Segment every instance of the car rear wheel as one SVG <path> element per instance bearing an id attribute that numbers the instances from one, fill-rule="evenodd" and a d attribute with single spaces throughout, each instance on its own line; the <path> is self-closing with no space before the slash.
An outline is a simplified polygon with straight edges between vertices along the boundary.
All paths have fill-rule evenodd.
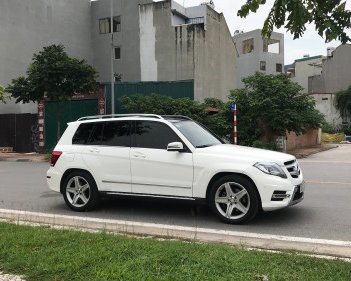
<path id="1" fill-rule="evenodd" d="M 225 176 L 216 181 L 212 186 L 209 199 L 211 207 L 215 214 L 224 222 L 235 224 L 240 224 L 248 221 L 254 218 L 257 214 L 260 208 L 259 204 L 260 204 L 259 196 L 255 186 L 249 180 L 244 177 L 235 175 L 231 175 L 229 176 Z"/>
<path id="2" fill-rule="evenodd" d="M 76 211 L 83 211 L 90 210 L 94 208 L 98 205 L 99 201 L 99 195 L 95 181 L 90 174 L 84 171 L 74 171 L 68 175 L 65 179 L 63 183 L 63 196 L 66 203 L 70 208 Z"/>

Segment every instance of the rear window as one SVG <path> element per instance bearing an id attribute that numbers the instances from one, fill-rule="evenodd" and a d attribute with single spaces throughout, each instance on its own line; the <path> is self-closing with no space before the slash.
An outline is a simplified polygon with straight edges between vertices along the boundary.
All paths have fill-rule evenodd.
<path id="1" fill-rule="evenodd" d="M 72 139 L 72 144 L 87 144 L 90 136 L 92 132 L 94 127 L 94 123 L 84 123 L 80 124 L 74 135 Z"/>

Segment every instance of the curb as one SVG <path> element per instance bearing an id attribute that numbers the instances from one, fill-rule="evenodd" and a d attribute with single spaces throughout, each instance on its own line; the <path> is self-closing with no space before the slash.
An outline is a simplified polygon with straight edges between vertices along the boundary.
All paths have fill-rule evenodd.
<path id="1" fill-rule="evenodd" d="M 51 226 L 71 228 L 82 230 L 107 231 L 114 233 L 122 233 L 126 234 L 172 238 L 205 242 L 221 243 L 268 250 L 292 250 L 304 252 L 309 254 L 330 256 L 351 259 L 351 241 L 346 241 L 319 239 L 273 235 L 221 230 L 213 229 L 158 224 L 106 219 L 50 214 L 34 212 L 0 209 L 0 218 L 4 220 L 16 223 L 34 223 L 43 226 Z"/>

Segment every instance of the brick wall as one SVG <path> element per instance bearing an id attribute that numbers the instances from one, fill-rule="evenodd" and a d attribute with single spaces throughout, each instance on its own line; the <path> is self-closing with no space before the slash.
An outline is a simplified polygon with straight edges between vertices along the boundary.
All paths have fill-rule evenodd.
<path id="1" fill-rule="evenodd" d="M 291 132 L 286 134 L 287 138 L 286 145 L 287 151 L 289 151 L 300 148 L 309 147 L 317 145 L 321 143 L 321 133 L 320 129 L 309 129 L 305 134 L 297 136 L 294 132 Z"/>

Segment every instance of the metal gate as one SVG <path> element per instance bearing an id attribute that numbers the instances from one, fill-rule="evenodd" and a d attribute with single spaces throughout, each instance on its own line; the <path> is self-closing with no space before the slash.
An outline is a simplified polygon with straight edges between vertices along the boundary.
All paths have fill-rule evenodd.
<path id="1" fill-rule="evenodd" d="M 98 99 L 88 99 L 84 100 L 75 100 L 63 102 L 45 102 L 45 150 L 50 151 L 54 148 L 59 138 L 65 130 L 68 122 L 74 121 L 83 116 L 94 115 L 99 114 L 98 109 Z"/>
<path id="2" fill-rule="evenodd" d="M 0 147 L 12 147 L 15 152 L 23 153 L 37 151 L 38 147 L 38 131 L 37 114 L 26 114 L 0 114 Z"/>

